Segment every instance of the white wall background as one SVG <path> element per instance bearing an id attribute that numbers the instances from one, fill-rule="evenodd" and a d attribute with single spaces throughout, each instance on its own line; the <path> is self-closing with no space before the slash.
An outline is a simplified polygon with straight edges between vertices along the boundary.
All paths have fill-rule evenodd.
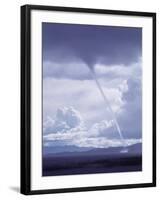
<path id="1" fill-rule="evenodd" d="M 19 182 L 20 178 L 19 174 L 20 168 L 20 125 L 20 5 L 27 4 L 41 4 L 63 6 L 84 7 L 108 9 L 128 10 L 157 12 L 157 35 L 160 35 L 159 15 L 160 17 L 160 3 L 158 4 L 159 0 L 152 0 L 148 1 L 142 0 L 135 0 L 131 1 L 127 0 L 86 0 L 44 0 L 21 1 L 5 0 L 1 1 L 0 10 L 0 137 L 0 199 L 16 200 L 23 199 L 43 199 L 48 200 L 52 199 L 63 200 L 67 199 L 69 200 L 92 199 L 96 200 L 97 199 L 103 200 L 104 199 L 117 199 L 122 200 L 131 199 L 143 199 L 147 200 L 154 199 L 159 199 L 160 191 L 160 174 L 158 170 L 157 177 L 157 188 L 151 188 L 129 189 L 123 190 L 101 191 L 95 192 L 72 193 L 62 194 L 56 194 L 32 196 L 24 196 L 19 193 Z M 160 92 L 157 96 L 157 154 L 160 150 L 160 138 L 158 133 L 160 129 L 158 122 L 160 118 L 158 111 L 160 111 Z M 159 68 L 158 69 L 159 60 L 158 56 L 160 52 L 159 46 L 157 49 L 157 85 L 160 85 Z M 160 158 L 158 154 L 157 159 L 157 170 L 160 166 Z M 158 37 L 157 39 L 157 44 L 160 42 Z"/>

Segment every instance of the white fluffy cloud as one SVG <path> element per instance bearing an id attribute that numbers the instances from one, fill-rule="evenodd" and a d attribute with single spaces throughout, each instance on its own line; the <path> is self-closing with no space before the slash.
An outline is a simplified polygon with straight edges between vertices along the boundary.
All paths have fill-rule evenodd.
<path id="1" fill-rule="evenodd" d="M 63 129 L 63 133 L 72 128 L 64 121 L 62 122 L 56 121 L 54 116 L 57 111 L 57 108 L 72 106 L 81 113 L 81 117 L 85 123 L 86 130 L 93 130 L 92 131 L 92 136 L 97 134 L 96 127 L 104 126 L 104 122 L 109 123 L 113 118 L 98 88 L 95 83 L 85 64 L 81 62 L 73 63 L 52 63 L 44 64 L 47 70 L 47 66 L 51 76 L 44 75 L 43 84 L 43 108 L 44 130 L 45 133 L 54 133 L 59 130 Z M 101 64 L 95 64 L 95 72 L 106 96 L 114 113 L 117 118 L 123 133 L 126 138 L 142 138 L 142 110 L 141 71 L 141 60 L 138 62 L 129 65 L 131 66 L 117 65 L 105 66 Z M 107 127 L 108 138 L 109 136 L 109 132 L 114 133 L 115 131 L 113 127 Z M 106 131 L 99 130 L 103 136 L 106 132 Z M 56 76 L 52 76 L 52 70 L 53 72 Z M 90 136 L 90 131 L 86 133 Z"/>
<path id="2" fill-rule="evenodd" d="M 64 135 L 67 131 L 74 132 L 81 130 L 80 131 L 84 129 L 84 123 L 80 114 L 78 111 L 71 107 L 67 108 L 68 107 L 64 107 L 62 108 L 58 108 L 55 117 L 55 119 L 50 118 L 52 117 L 47 117 L 47 118 L 44 122 L 43 127 L 43 131 L 45 134 L 50 133 L 64 133 Z"/>
<path id="3" fill-rule="evenodd" d="M 138 137 L 136 138 L 142 137 L 142 95 L 141 80 L 139 79 L 131 79 L 127 80 L 128 89 L 123 93 L 122 99 L 124 103 L 122 107 L 121 108 L 121 113 L 119 113 L 118 118 L 119 121 L 121 125 L 121 128 L 125 136 L 131 137 Z"/>
<path id="4" fill-rule="evenodd" d="M 45 133 L 43 137 L 44 141 L 44 146 L 61 145 L 75 145 L 79 147 L 86 147 L 105 148 L 110 147 L 123 146 L 123 141 L 119 139 L 118 133 L 115 131 L 114 122 L 112 121 L 102 121 L 98 123 L 92 125 L 91 129 L 87 129 L 81 116 L 79 112 L 73 108 L 71 106 L 70 108 L 64 107 L 65 108 L 60 108 L 58 109 L 56 114 L 55 119 L 51 119 L 49 116 L 44 123 L 43 128 L 44 126 L 44 133 Z M 136 139 L 127 139 L 126 142 L 129 145 L 134 144 L 138 142 L 140 142 L 140 140 Z"/>
<path id="5" fill-rule="evenodd" d="M 88 128 L 90 126 L 98 121 L 107 120 L 111 120 L 110 112 L 106 109 L 108 109 L 95 83 L 93 80 L 75 80 L 46 78 L 43 82 L 43 115 L 45 119 L 48 115 L 52 117 L 56 112 L 57 108 L 66 106 L 67 107 L 73 106 L 75 109 L 79 110 Z M 112 108 L 116 113 L 120 112 L 122 107 L 124 103 L 122 99 L 123 94 L 126 83 L 125 81 L 120 80 L 113 84 L 112 83 L 112 87 L 109 86 L 101 80 L 100 80 L 104 92 L 107 96 Z"/>

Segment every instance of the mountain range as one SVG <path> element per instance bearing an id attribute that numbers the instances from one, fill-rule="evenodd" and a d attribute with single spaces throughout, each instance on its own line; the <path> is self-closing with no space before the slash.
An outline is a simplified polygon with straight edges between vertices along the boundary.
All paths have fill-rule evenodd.
<path id="1" fill-rule="evenodd" d="M 44 147 L 43 150 L 43 155 L 46 156 L 57 156 L 55 155 L 62 156 L 67 156 L 78 155 L 76 156 L 83 155 L 109 155 L 122 153 L 131 154 L 141 155 L 142 153 L 142 143 L 139 143 L 125 147 L 117 147 L 101 148 L 83 147 L 78 147 L 73 145 L 71 146 L 68 145 L 64 146 L 56 146 Z"/>

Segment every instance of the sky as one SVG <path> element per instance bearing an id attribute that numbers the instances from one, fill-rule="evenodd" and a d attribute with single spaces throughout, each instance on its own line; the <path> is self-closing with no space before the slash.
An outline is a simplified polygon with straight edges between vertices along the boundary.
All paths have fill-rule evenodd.
<path id="1" fill-rule="evenodd" d="M 114 113 L 124 136 L 127 140 L 142 139 L 142 93 L 141 89 L 142 69 L 142 28 L 129 27 L 117 27 L 93 25 L 64 24 L 52 23 L 42 23 L 42 29 L 43 63 L 43 131 L 45 140 L 62 144 L 75 144 L 85 146 L 89 144 L 95 146 L 104 143 L 103 145 L 109 145 L 108 141 L 113 144 L 112 140 L 119 142 L 117 131 L 113 122 L 113 118 L 93 79 L 90 68 L 94 71 L 98 79 Z M 81 138 L 76 139 L 78 134 Z"/>

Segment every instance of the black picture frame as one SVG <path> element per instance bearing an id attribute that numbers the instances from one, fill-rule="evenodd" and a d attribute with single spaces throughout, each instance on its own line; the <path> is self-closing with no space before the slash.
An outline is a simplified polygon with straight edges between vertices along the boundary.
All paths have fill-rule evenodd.
<path id="1" fill-rule="evenodd" d="M 21 7 L 21 178 L 20 189 L 21 193 L 27 195 L 56 193 L 75 192 L 99 190 L 125 189 L 129 188 L 152 187 L 156 186 L 156 13 L 144 12 L 131 11 L 111 10 L 97 9 L 83 8 L 61 7 L 52 6 L 36 5 L 25 5 Z M 31 69 L 31 11 L 34 10 L 57 11 L 87 13 L 98 14 L 96 13 L 104 14 L 134 16 L 151 17 L 153 23 L 152 32 L 153 36 L 152 41 L 152 46 L 153 50 L 152 52 L 153 60 L 152 64 L 153 70 L 152 79 L 153 77 L 153 97 L 152 95 L 153 103 L 153 133 L 152 131 L 153 140 L 152 147 L 153 145 L 152 176 L 152 183 L 147 183 L 129 184 L 121 185 L 103 186 L 81 187 L 75 188 L 73 184 L 73 188 L 66 188 L 43 190 L 31 190 L 31 116 Z"/>

